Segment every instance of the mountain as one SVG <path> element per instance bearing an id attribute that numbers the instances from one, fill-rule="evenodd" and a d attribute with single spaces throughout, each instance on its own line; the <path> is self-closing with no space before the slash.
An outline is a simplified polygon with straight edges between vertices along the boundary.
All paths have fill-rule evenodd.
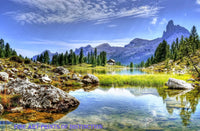
<path id="1" fill-rule="evenodd" d="M 128 44 L 123 47 L 117 47 L 111 46 L 107 43 L 102 44 L 94 48 L 98 48 L 97 49 L 98 53 L 102 51 L 106 51 L 108 59 L 110 59 L 111 58 L 121 62 L 123 64 L 130 64 L 130 62 L 132 62 L 136 64 L 141 62 L 142 61 L 146 61 L 149 57 L 153 55 L 158 45 L 164 40 L 166 40 L 169 45 L 173 44 L 171 43 L 177 39 L 175 38 L 179 38 L 179 40 L 182 36 L 185 37 L 189 37 L 190 33 L 186 28 L 182 27 L 179 25 L 174 25 L 174 23 L 171 19 L 167 24 L 166 29 L 163 33 L 162 37 L 151 40 L 136 38 L 133 40 Z M 93 51 L 95 49 L 89 45 L 88 46 L 79 48 L 80 49 L 76 49 L 74 53 L 79 54 L 81 48 L 83 48 L 84 54 L 85 55 L 89 54 L 87 53 Z"/>
<path id="2" fill-rule="evenodd" d="M 44 55 L 45 51 L 47 51 L 49 55 L 50 59 L 50 61 L 51 61 L 54 55 L 59 54 L 57 52 L 55 53 L 50 52 L 52 51 L 46 50 L 44 51 L 40 54 L 36 55 L 32 57 L 33 60 L 37 60 L 37 56 Z"/>

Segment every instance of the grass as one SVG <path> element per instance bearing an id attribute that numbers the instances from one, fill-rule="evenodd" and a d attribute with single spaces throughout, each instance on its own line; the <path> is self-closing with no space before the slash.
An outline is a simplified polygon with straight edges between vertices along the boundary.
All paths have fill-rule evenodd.
<path id="1" fill-rule="evenodd" d="M 167 82 L 169 78 L 174 78 L 184 80 L 186 80 L 192 77 L 189 75 L 179 75 L 161 74 L 155 74 L 137 75 L 105 75 L 101 74 L 103 75 L 95 75 L 99 78 L 100 82 L 100 85 L 105 86 L 122 86 L 126 85 L 137 86 L 156 87 L 160 87 L 164 86 L 166 82 Z"/>

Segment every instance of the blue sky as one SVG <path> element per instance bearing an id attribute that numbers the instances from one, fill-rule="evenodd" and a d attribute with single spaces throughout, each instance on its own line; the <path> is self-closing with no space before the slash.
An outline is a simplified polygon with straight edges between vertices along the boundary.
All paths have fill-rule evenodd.
<path id="1" fill-rule="evenodd" d="M 9 42 L 12 48 L 16 49 L 17 52 L 25 56 L 31 57 L 36 54 L 40 53 L 46 49 L 48 49 L 54 52 L 63 52 L 72 48 L 73 49 L 90 44 L 94 47 L 97 45 L 104 43 L 108 43 L 114 46 L 123 46 L 129 43 L 133 39 L 139 37 L 139 38 L 152 39 L 159 37 L 161 37 L 168 21 L 172 19 L 174 23 L 186 27 L 189 31 L 194 24 L 199 32 L 200 28 L 200 0 L 111 0 L 37 0 L 0 0 L 0 38 L 3 38 L 7 42 Z"/>

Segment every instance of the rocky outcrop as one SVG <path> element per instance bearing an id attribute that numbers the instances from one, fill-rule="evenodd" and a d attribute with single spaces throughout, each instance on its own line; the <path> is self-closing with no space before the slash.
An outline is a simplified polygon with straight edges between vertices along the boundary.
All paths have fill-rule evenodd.
<path id="1" fill-rule="evenodd" d="M 91 74 L 86 74 L 88 75 L 84 76 L 82 82 L 85 84 L 98 84 L 99 83 L 99 79 L 95 76 Z"/>
<path id="2" fill-rule="evenodd" d="M 70 73 L 69 72 L 69 71 L 63 67 L 58 67 L 54 69 L 53 72 L 60 74 L 61 75 Z"/>
<path id="3" fill-rule="evenodd" d="M 7 93 L 10 94 L 15 95 L 13 94 L 18 94 L 22 96 L 20 101 L 20 105 L 24 107 L 27 107 L 39 110 L 44 110 L 48 111 L 52 109 L 53 110 L 58 112 L 59 111 L 67 111 L 72 109 L 70 108 L 74 108 L 78 106 L 79 105 L 79 101 L 75 98 L 69 95 L 65 92 L 51 85 L 39 85 L 32 83 L 27 80 L 23 80 L 18 78 L 9 82 L 8 83 L 6 87 Z"/>
<path id="4" fill-rule="evenodd" d="M 8 81 L 9 75 L 5 72 L 0 72 L 0 80 L 4 81 Z"/>
<path id="5" fill-rule="evenodd" d="M 194 88 L 190 83 L 186 83 L 185 81 L 172 78 L 169 78 L 168 82 L 165 84 L 171 89 L 193 89 Z"/>

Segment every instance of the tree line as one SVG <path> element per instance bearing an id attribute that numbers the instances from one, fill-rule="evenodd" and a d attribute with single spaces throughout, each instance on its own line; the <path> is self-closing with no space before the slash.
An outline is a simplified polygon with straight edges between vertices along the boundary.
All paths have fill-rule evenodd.
<path id="1" fill-rule="evenodd" d="M 171 44 L 171 48 L 170 45 L 164 40 L 162 41 L 156 49 L 154 55 L 149 58 L 148 59 L 146 62 L 142 61 L 137 67 L 148 67 L 154 64 L 165 61 L 171 59 L 174 61 L 176 61 L 182 59 L 186 56 L 190 58 L 191 53 L 192 54 L 195 54 L 197 49 L 200 49 L 200 41 L 199 36 L 198 34 L 195 26 L 193 26 L 190 34 L 189 38 L 183 38 L 183 35 L 180 40 L 178 38 Z M 192 62 L 192 59 L 189 60 Z"/>
<path id="2" fill-rule="evenodd" d="M 69 52 L 67 51 L 64 53 L 57 54 L 53 56 L 51 62 L 49 56 L 48 51 L 46 51 L 42 54 L 37 56 L 37 58 L 36 60 L 42 63 L 44 63 L 58 66 L 69 65 L 75 65 L 84 63 L 91 64 L 92 64 L 93 67 L 98 66 L 105 66 L 107 62 L 107 53 L 104 51 L 100 52 L 99 56 L 97 53 L 97 49 L 95 47 L 94 53 L 92 50 L 90 53 L 89 51 L 87 56 L 84 56 L 84 53 L 82 47 L 79 54 L 80 55 L 76 55 L 74 51 L 71 49 Z"/>
<path id="3" fill-rule="evenodd" d="M 16 56 L 17 55 L 16 51 L 11 48 L 10 47 L 9 43 L 7 43 L 5 44 L 3 39 L 0 39 L 0 58 L 8 58 L 12 56 Z"/>

